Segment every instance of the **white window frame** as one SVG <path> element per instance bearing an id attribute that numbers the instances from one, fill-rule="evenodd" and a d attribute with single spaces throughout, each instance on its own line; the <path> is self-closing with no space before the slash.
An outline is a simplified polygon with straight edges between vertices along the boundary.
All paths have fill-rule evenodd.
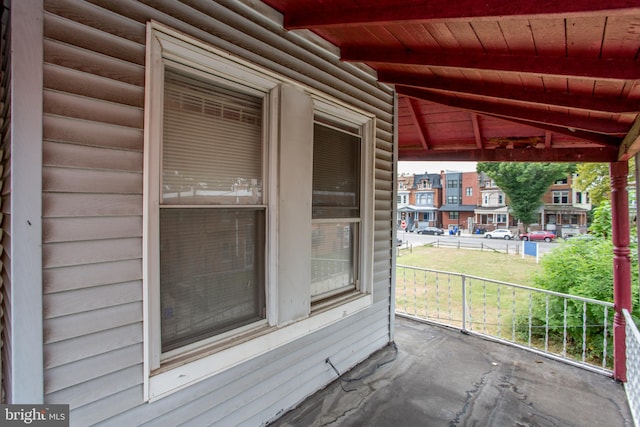
<path id="1" fill-rule="evenodd" d="M 155 22 L 147 24 L 147 58 L 145 102 L 143 249 L 144 373 L 144 401 L 153 401 L 224 371 L 245 361 L 325 327 L 372 305 L 373 257 L 373 242 L 375 117 L 291 80 Z M 180 68 L 180 64 L 215 81 L 219 78 L 229 84 L 264 93 L 268 100 L 265 106 L 264 201 L 267 205 L 265 263 L 266 322 L 258 327 L 237 329 L 224 336 L 218 336 L 210 344 L 198 343 L 197 349 L 182 354 L 180 363 L 161 362 L 159 280 L 157 268 L 159 219 L 160 144 L 162 131 L 162 104 L 165 61 L 171 61 L 174 67 Z M 297 177 L 289 177 L 277 166 L 284 160 L 279 135 L 282 91 L 277 89 L 286 86 L 308 97 L 314 113 L 328 114 L 362 127 L 361 214 L 360 255 L 357 261 L 360 279 L 356 295 L 335 302 L 334 306 L 312 313 L 310 301 L 306 316 L 287 320 L 281 318 L 278 295 L 282 282 L 281 269 L 276 261 L 283 242 L 290 234 L 279 223 L 279 192 L 285 192 L 277 182 Z M 296 288 L 308 291 L 309 283 L 302 279 Z M 311 179 L 307 190 L 311 198 Z M 237 340 L 238 334 L 243 334 L 243 340 Z M 310 230 L 311 218 L 310 214 L 308 220 Z"/>
<path id="2" fill-rule="evenodd" d="M 568 205 L 569 203 L 569 191 L 567 190 L 554 190 L 556 191 L 552 191 L 552 203 L 556 205 Z M 566 199 L 566 202 L 563 202 L 563 199 Z M 558 199 L 557 203 L 556 199 Z"/>
<path id="3" fill-rule="evenodd" d="M 373 216 L 373 186 L 371 180 L 374 168 L 371 146 L 375 133 L 375 118 L 353 110 L 349 110 L 338 104 L 318 95 L 312 97 L 314 105 L 315 115 L 334 123 L 346 125 L 359 128 L 361 145 L 360 158 L 361 165 L 360 202 L 360 215 L 358 220 L 354 222 L 350 219 L 332 219 L 328 222 L 353 222 L 358 224 L 357 246 L 355 249 L 357 260 L 354 267 L 356 280 L 355 292 L 361 295 L 371 290 L 366 288 L 366 284 L 371 282 L 372 276 L 373 260 L 365 254 L 372 254 L 373 250 L 371 238 L 373 234 L 373 222 L 364 220 Z M 312 310 L 320 310 L 335 302 L 330 299 L 321 303 L 313 303 Z M 312 220 L 312 222 L 322 223 L 326 220 Z M 336 295 L 336 299 L 342 298 L 340 295 Z"/>

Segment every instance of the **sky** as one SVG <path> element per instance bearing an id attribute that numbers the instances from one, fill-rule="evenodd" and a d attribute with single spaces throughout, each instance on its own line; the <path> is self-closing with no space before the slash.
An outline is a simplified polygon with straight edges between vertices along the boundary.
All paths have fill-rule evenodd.
<path id="1" fill-rule="evenodd" d="M 447 162 L 443 161 L 439 162 L 413 161 L 400 161 L 398 165 L 398 172 L 401 173 L 417 174 L 432 173 L 438 173 L 442 170 L 447 171 L 472 172 L 476 170 L 476 162 Z"/>

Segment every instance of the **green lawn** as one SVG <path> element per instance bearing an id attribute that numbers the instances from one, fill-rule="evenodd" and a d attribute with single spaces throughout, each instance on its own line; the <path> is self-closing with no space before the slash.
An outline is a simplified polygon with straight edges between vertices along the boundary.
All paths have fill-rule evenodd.
<path id="1" fill-rule="evenodd" d="M 533 286 L 533 274 L 541 269 L 534 258 L 496 252 L 424 246 L 415 248 L 411 251 L 402 249 L 396 264 L 462 274 L 527 286 Z M 396 278 L 396 309 L 400 312 L 441 322 L 458 327 L 462 326 L 462 278 L 458 275 L 443 274 L 403 268 L 398 267 Z M 509 340 L 514 338 L 514 332 L 516 316 L 524 311 L 528 311 L 530 292 L 503 286 L 487 281 L 467 278 L 465 283 L 467 288 L 467 329 L 493 334 Z"/>
<path id="2" fill-rule="evenodd" d="M 437 248 L 428 246 L 414 248 L 412 253 L 407 249 L 402 249 L 397 259 L 397 264 L 440 270 L 487 278 L 528 286 L 533 286 L 532 276 L 542 268 L 535 262 L 535 258 L 527 256 L 523 260 L 521 255 L 511 255 L 489 251 L 448 248 Z"/>
<path id="3" fill-rule="evenodd" d="M 468 278 L 472 276 L 531 287 L 536 287 L 533 278 L 535 274 L 542 271 L 541 266 L 535 262 L 535 258 L 489 251 L 424 246 L 412 249 L 402 249 L 397 259 L 396 284 L 396 312 L 427 319 L 462 328 L 462 312 L 467 311 L 465 329 L 492 335 L 525 345 L 529 345 L 528 327 L 530 308 L 541 296 L 531 291 L 498 284 L 490 281 Z M 533 326 L 532 346 L 544 351 L 544 340 L 539 338 L 545 327 Z M 548 349 L 559 354 L 562 349 L 562 340 L 550 339 Z M 466 275 L 465 282 L 467 296 L 466 307 L 463 306 L 461 275 Z M 598 366 L 601 362 L 597 355 L 589 355 L 588 360 Z M 416 267 L 446 272 L 455 274 L 440 273 L 399 266 Z M 562 301 L 560 297 L 549 296 L 549 302 Z M 578 360 L 580 343 L 574 343 L 579 351 L 574 355 Z"/>

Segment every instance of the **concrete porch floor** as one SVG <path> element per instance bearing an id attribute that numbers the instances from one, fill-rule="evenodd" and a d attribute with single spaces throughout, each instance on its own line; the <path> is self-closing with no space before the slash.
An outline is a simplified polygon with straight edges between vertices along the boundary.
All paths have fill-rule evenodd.
<path id="1" fill-rule="evenodd" d="M 288 427 L 333 426 L 401 427 L 410 426 L 541 426 L 634 426 L 622 384 L 610 378 L 505 345 L 462 334 L 457 331 L 397 317 L 395 339 L 397 350 L 390 344 L 342 376 L 343 381 L 335 381 L 274 422 L 270 426 Z M 348 383 L 345 379 L 361 378 Z"/>

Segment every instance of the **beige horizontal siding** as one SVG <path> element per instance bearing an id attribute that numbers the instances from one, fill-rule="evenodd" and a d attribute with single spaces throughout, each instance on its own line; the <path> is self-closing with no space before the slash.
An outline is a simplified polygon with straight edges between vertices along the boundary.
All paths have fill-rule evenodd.
<path id="1" fill-rule="evenodd" d="M 44 141 L 44 149 L 43 162 L 49 166 L 90 169 L 95 170 L 106 170 L 136 172 L 142 173 L 143 167 L 143 152 L 108 148 L 56 142 Z"/>
<path id="2" fill-rule="evenodd" d="M 335 375 L 323 361 L 331 356 L 342 370 L 349 368 L 389 340 L 389 306 L 393 161 L 393 92 L 364 72 L 264 19 L 234 1 L 164 0 L 147 1 L 121 0 L 45 0 L 44 80 L 43 237 L 46 402 L 71 404 L 72 424 L 87 425 L 103 422 L 107 425 L 172 425 L 187 421 L 197 426 L 202 420 L 242 421 L 250 423 L 289 408 L 305 396 L 332 381 Z M 376 115 L 375 184 L 374 305 L 350 318 L 150 404 L 143 402 L 142 343 L 142 208 L 145 24 L 152 19 L 216 46 L 368 112 Z"/>

